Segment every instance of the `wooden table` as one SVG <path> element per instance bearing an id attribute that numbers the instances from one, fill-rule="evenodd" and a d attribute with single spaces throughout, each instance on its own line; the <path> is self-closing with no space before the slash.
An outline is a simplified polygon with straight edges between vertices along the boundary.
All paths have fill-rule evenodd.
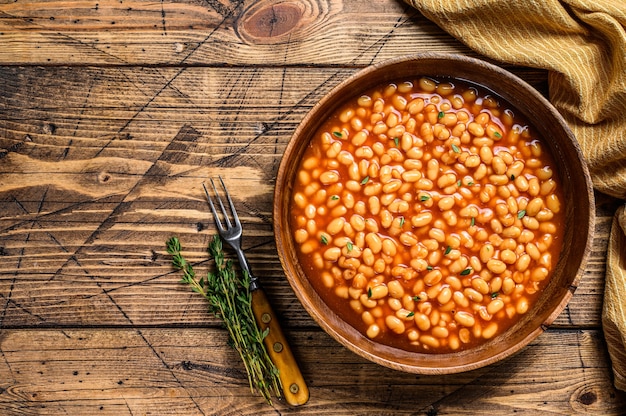
<path id="1" fill-rule="evenodd" d="M 394 56 L 426 51 L 477 55 L 399 0 L 186 1 L 100 0 L 5 1 L 0 1 L 0 415 L 117 415 L 406 414 L 626 414 L 626 394 L 614 390 L 601 324 L 606 245 L 612 214 L 621 202 L 598 193 L 596 234 L 591 259 L 576 295 L 552 327 L 517 355 L 488 367 L 457 375 L 423 376 L 398 372 L 369 362 L 347 350 L 321 330 L 300 305 L 285 278 L 277 256 L 272 229 L 272 188 L 281 156 L 297 123 L 323 94 L 358 69 Z M 181 284 L 164 249 L 167 238 L 178 234 L 198 271 L 207 267 L 206 245 L 215 232 L 200 183 L 218 174 L 226 178 L 245 226 L 245 249 L 254 270 L 259 274 L 291 340 L 312 394 L 308 405 L 295 409 L 278 402 L 274 408 L 250 393 L 245 373 L 217 320 L 207 314 L 205 301 Z M 532 68 L 506 67 L 546 94 L 547 73 Z"/>

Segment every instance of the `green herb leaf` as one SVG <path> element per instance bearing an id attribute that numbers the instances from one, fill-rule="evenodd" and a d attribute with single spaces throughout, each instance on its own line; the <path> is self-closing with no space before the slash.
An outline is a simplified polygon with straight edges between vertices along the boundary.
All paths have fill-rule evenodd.
<path id="1" fill-rule="evenodd" d="M 424 202 L 430 199 L 430 196 L 428 195 L 423 195 L 421 196 L 420 197 L 420 201 Z"/>
<path id="2" fill-rule="evenodd" d="M 339 200 L 339 196 L 337 195 L 332 195 L 331 198 L 331 200 L 336 201 L 334 200 Z"/>
<path id="3" fill-rule="evenodd" d="M 494 132 L 494 137 L 498 138 L 502 138 L 502 136 L 499 132 L 495 131 L 497 132 Z"/>
<path id="4" fill-rule="evenodd" d="M 322 244 L 327 245 L 329 243 L 328 238 L 325 234 L 321 234 L 320 241 Z"/>
<path id="5" fill-rule="evenodd" d="M 333 136 L 334 136 L 338 138 L 342 138 L 343 136 L 342 132 L 334 131 L 332 132 Z"/>
<path id="6" fill-rule="evenodd" d="M 413 296 L 412 299 L 413 301 L 418 302 L 422 299 L 420 297 L 416 295 L 417 296 Z"/>
<path id="7" fill-rule="evenodd" d="M 453 151 L 456 153 L 461 153 L 461 149 L 455 144 L 452 144 L 451 146 Z"/>
<path id="8" fill-rule="evenodd" d="M 475 218 L 473 217 L 471 218 L 470 227 L 476 226 L 475 225 Z"/>
<path id="9" fill-rule="evenodd" d="M 433 266 L 430 266 L 430 265 L 425 268 L 430 271 L 431 270 L 433 270 Z"/>
<path id="10" fill-rule="evenodd" d="M 510 179 L 511 181 L 515 180 L 515 175 L 513 174 L 511 174 Z"/>
<path id="11" fill-rule="evenodd" d="M 441 110 L 438 114 L 438 118 L 440 119 L 444 117 L 445 115 L 446 114 L 442 111 Z"/>
<path id="12" fill-rule="evenodd" d="M 410 312 L 405 316 L 408 318 L 412 317 L 416 314 L 412 311 Z"/>
<path id="13" fill-rule="evenodd" d="M 353 248 L 353 243 L 349 241 L 348 241 L 346 245 L 348 253 L 349 252 L 351 252 Z"/>
<path id="14" fill-rule="evenodd" d="M 467 268 L 460 272 L 461 277 L 462 276 L 465 276 L 470 274 L 472 270 L 471 268 Z"/>
<path id="15" fill-rule="evenodd" d="M 395 144 L 396 147 L 399 147 L 399 139 L 398 137 L 394 137 L 393 140 Z"/>
<path id="16" fill-rule="evenodd" d="M 447 246 L 445 250 L 444 255 L 448 255 L 451 251 L 453 249 L 449 246 Z"/>
<path id="17" fill-rule="evenodd" d="M 518 210 L 517 217 L 518 219 L 522 219 L 526 214 L 526 210 L 520 210 L 519 212 Z"/>
<path id="18" fill-rule="evenodd" d="M 457 187 L 461 187 L 462 186 L 462 182 L 463 181 L 459 180 L 457 182 Z"/>
<path id="19" fill-rule="evenodd" d="M 262 337 L 263 339 L 267 337 L 269 335 L 270 329 L 268 326 L 262 333 Z"/>
<path id="20" fill-rule="evenodd" d="M 499 295 L 499 293 L 497 292 L 493 292 L 491 295 L 491 299 L 494 299 L 498 297 Z"/>
<path id="21" fill-rule="evenodd" d="M 210 313 L 222 321 L 229 335 L 229 344 L 236 350 L 244 364 L 251 389 L 260 393 L 268 403 L 272 403 L 272 393 L 277 397 L 282 397 L 282 388 L 278 370 L 273 363 L 264 345 L 263 340 L 269 329 L 262 331 L 256 323 L 251 306 L 252 301 L 250 289 L 251 277 L 247 272 L 237 273 L 231 260 L 224 259 L 221 238 L 216 234 L 209 244 L 208 252 L 213 261 L 215 270 L 208 273 L 206 277 L 197 279 L 192 265 L 187 262 L 182 255 L 182 248 L 179 240 L 175 237 L 170 238 L 166 243 L 167 252 L 172 255 L 172 263 L 175 269 L 182 271 L 183 275 L 181 282 L 189 285 L 192 292 L 200 294 L 207 300 Z"/>
<path id="22" fill-rule="evenodd" d="M 372 294 L 372 290 L 370 286 L 368 289 L 368 293 L 367 291 L 368 298 L 371 298 Z"/>
<path id="23" fill-rule="evenodd" d="M 402 228 L 403 227 L 405 222 L 405 218 L 403 216 L 401 217 L 400 218 L 400 228 Z"/>
<path id="24" fill-rule="evenodd" d="M 369 176 L 367 176 L 363 178 L 360 183 L 361 185 L 365 185 L 369 180 Z"/>

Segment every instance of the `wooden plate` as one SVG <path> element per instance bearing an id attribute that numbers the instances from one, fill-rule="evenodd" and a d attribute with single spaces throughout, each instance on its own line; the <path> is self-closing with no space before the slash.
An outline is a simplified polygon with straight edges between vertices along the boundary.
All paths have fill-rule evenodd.
<path id="1" fill-rule="evenodd" d="M 305 117 L 295 131 L 281 161 L 276 182 L 273 211 L 276 242 L 279 256 L 287 278 L 298 298 L 315 321 L 328 333 L 346 347 L 362 357 L 391 368 L 412 373 L 439 374 L 467 371 L 499 361 L 520 350 L 544 331 L 565 307 L 579 283 L 589 254 L 594 230 L 595 212 L 592 186 L 588 170 L 574 136 L 560 115 L 546 99 L 527 83 L 501 68 L 483 61 L 463 56 L 430 53 L 398 58 L 368 67 L 345 80 L 319 101 Z M 292 192 L 297 168 L 306 147 L 322 123 L 348 98 L 354 97 L 373 87 L 389 81 L 413 78 L 420 76 L 449 77 L 466 80 L 481 85 L 494 92 L 508 102 L 525 116 L 543 138 L 554 158 L 562 183 L 565 200 L 562 205 L 565 210 L 566 226 L 561 254 L 551 280 L 536 304 L 509 330 L 477 347 L 454 353 L 415 353 L 380 344 L 367 338 L 330 310 L 313 288 L 298 262 L 295 245 L 289 226 L 289 203 Z"/>

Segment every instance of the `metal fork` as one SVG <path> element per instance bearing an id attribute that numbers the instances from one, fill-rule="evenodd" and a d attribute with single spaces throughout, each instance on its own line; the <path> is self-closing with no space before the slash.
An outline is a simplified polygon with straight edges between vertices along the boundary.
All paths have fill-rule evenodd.
<path id="1" fill-rule="evenodd" d="M 251 280 L 250 285 L 250 291 L 258 290 L 260 286 L 258 278 L 252 274 L 246 257 L 241 247 L 243 232 L 243 228 L 236 211 L 231 197 L 220 175 L 219 180 L 221 184 L 229 205 L 230 211 L 232 214 L 234 225 L 231 222 L 230 218 L 216 187 L 213 179 L 210 179 L 211 184 L 226 224 L 226 228 L 222 223 L 212 199 L 204 183 L 202 184 L 219 233 L 220 237 L 234 249 L 238 258 L 241 268 L 249 275 Z"/>
<path id="2" fill-rule="evenodd" d="M 258 278 L 252 274 L 247 260 L 241 246 L 243 229 L 231 197 L 221 177 L 218 177 L 232 215 L 232 221 L 213 180 L 210 179 L 211 185 L 225 223 L 221 221 L 215 205 L 205 184 L 202 184 L 220 237 L 235 250 L 242 270 L 248 273 L 251 279 L 250 288 L 252 299 L 252 309 L 258 326 L 263 332 L 269 327 L 269 331 L 264 340 L 264 344 L 274 364 L 278 370 L 285 399 L 290 405 L 297 406 L 306 403 L 309 398 L 309 391 L 296 361 L 266 296 L 262 289 Z"/>

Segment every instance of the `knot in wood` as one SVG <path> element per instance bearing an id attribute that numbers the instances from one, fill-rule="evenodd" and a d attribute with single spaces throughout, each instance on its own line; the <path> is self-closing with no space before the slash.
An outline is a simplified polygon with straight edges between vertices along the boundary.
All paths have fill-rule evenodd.
<path id="1" fill-rule="evenodd" d="M 100 172 L 98 175 L 98 182 L 101 183 L 105 183 L 109 182 L 112 178 L 112 176 L 107 172 Z"/>
<path id="2" fill-rule="evenodd" d="M 280 3 L 274 3 L 262 1 L 245 11 L 238 21 L 238 31 L 240 36 L 251 43 L 270 44 L 277 43 L 283 41 L 285 37 L 299 26 L 303 13 L 301 9 L 297 4 L 284 2 Z"/>
<path id="3" fill-rule="evenodd" d="M 591 405 L 597 401 L 597 396 L 593 391 L 589 391 L 584 393 L 579 397 L 579 401 L 583 404 L 587 406 Z"/>

